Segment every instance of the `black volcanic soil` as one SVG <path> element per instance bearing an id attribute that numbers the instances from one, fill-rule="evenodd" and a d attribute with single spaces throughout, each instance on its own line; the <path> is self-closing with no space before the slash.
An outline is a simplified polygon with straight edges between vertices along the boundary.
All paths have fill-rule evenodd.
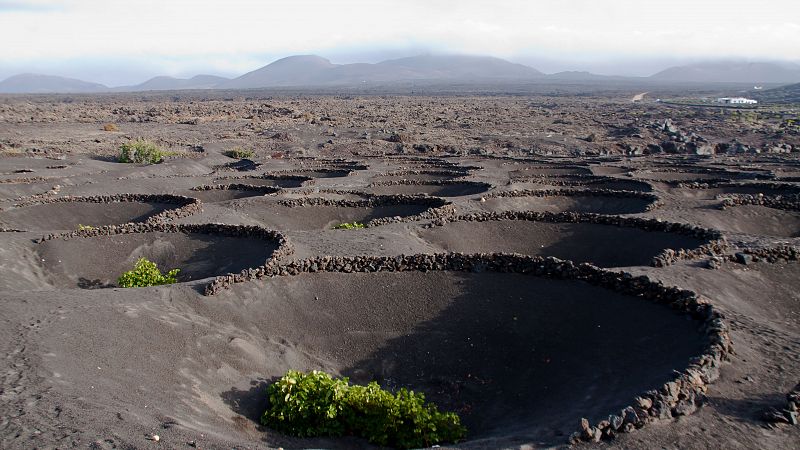
<path id="1" fill-rule="evenodd" d="M 257 190 L 229 189 L 211 189 L 207 190 L 187 190 L 181 194 L 198 199 L 205 203 L 214 203 L 235 200 L 243 198 L 264 196 L 265 194 Z"/>
<path id="2" fill-rule="evenodd" d="M 557 441 L 557 432 L 566 432 L 577 418 L 572 411 L 557 409 L 561 402 L 576 404 L 592 399 L 586 414 L 599 418 L 607 411 L 623 407 L 615 398 L 630 397 L 701 349 L 695 324 L 657 306 L 577 282 L 547 280 L 517 275 L 441 273 L 403 273 L 399 274 L 313 274 L 277 281 L 271 291 L 259 296 L 259 307 L 250 311 L 252 319 L 261 321 L 268 333 L 282 336 L 286 350 L 303 351 L 312 359 L 304 369 L 311 369 L 322 363 L 326 369 L 347 375 L 359 383 L 377 379 L 382 385 L 420 390 L 445 409 L 461 411 L 474 439 L 523 428 L 531 423 Z M 638 349 L 668 349 L 669 357 L 649 358 Z M 642 322 L 633 326 L 626 324 L 636 316 Z M 366 310 L 360 306 L 367 300 L 372 306 Z"/>
<path id="3" fill-rule="evenodd" d="M 634 228 L 584 223 L 550 223 L 519 220 L 477 222 L 454 222 L 424 230 L 419 233 L 420 237 L 443 251 L 477 253 L 497 251 L 538 256 L 549 256 L 581 262 L 588 262 L 600 267 L 616 267 L 649 265 L 653 258 L 665 249 L 695 249 L 706 242 L 700 239 L 671 233 L 649 232 Z"/>
<path id="4" fill-rule="evenodd" d="M 474 195 L 488 191 L 489 187 L 475 183 L 464 182 L 455 184 L 421 184 L 407 185 L 403 184 L 397 185 L 380 185 L 369 188 L 369 192 L 378 195 L 413 195 L 426 194 L 431 196 L 448 197 L 457 197 L 461 196 Z"/>
<path id="5" fill-rule="evenodd" d="M 530 211 L 553 212 L 563 212 L 567 211 L 606 214 L 634 214 L 644 212 L 651 201 L 637 198 L 624 198 L 601 196 L 577 195 L 573 196 L 561 195 L 554 196 L 498 197 L 488 198 L 480 205 L 484 209 L 490 211 Z"/>
<path id="6" fill-rule="evenodd" d="M 305 180 L 298 178 L 292 178 L 270 177 L 266 177 L 246 177 L 226 178 L 214 180 L 214 184 L 242 184 L 258 186 L 264 186 L 288 188 L 301 187 Z"/>
<path id="7" fill-rule="evenodd" d="M 80 225 L 86 225 L 95 227 L 132 222 L 142 222 L 155 215 L 166 210 L 177 208 L 175 204 L 148 202 L 117 202 L 105 204 L 79 201 L 71 202 L 42 204 L 21 207 L 0 212 L 0 226 L 28 230 L 75 230 Z"/>
<path id="8" fill-rule="evenodd" d="M 585 186 L 594 189 L 622 190 L 644 192 L 651 192 L 653 189 L 651 185 L 645 182 L 635 180 L 619 179 L 611 179 L 589 184 Z"/>
<path id="9" fill-rule="evenodd" d="M 725 231 L 755 235 L 782 237 L 800 237 L 800 212 L 788 211 L 756 205 L 746 205 L 727 208 L 722 210 L 710 208 L 698 211 L 696 217 L 696 221 L 710 227 Z"/>
<path id="10" fill-rule="evenodd" d="M 46 273 L 45 277 L 57 287 L 95 287 L 115 284 L 118 276 L 132 268 L 137 260 L 143 257 L 156 263 L 164 272 L 173 268 L 181 268 L 178 278 L 180 282 L 201 279 L 228 273 L 237 273 L 242 270 L 263 265 L 277 247 L 273 242 L 252 238 L 233 237 L 199 233 L 172 233 L 151 232 L 82 238 L 73 238 L 68 240 L 54 239 L 38 244 L 35 249 L 41 260 L 41 267 Z"/>
<path id="11" fill-rule="evenodd" d="M 245 217 L 256 222 L 269 229 L 306 231 L 311 230 L 329 230 L 338 224 L 357 222 L 366 223 L 374 219 L 399 216 L 404 217 L 416 215 L 426 211 L 429 207 L 415 204 L 366 207 L 323 206 L 308 206 L 290 207 L 279 204 L 277 200 L 261 198 L 238 202 L 237 210 Z"/>
<path id="12" fill-rule="evenodd" d="M 596 422 L 674 375 L 698 349 L 696 324 L 666 308 L 575 282 L 486 273 L 319 273 L 239 283 L 210 297 L 202 295 L 208 276 L 259 265 L 275 251 L 271 242 L 208 235 L 150 234 L 37 242 L 44 235 L 85 225 L 132 220 L 153 211 L 80 210 L 75 203 L 22 217 L 11 228 L 4 220 L 24 211 L 13 204 L 62 196 L 180 193 L 199 185 L 243 183 L 285 188 L 278 195 L 250 197 L 231 191 L 207 191 L 203 210 L 175 222 L 247 224 L 282 230 L 295 250 L 278 263 L 311 256 L 415 254 L 454 250 L 546 254 L 592 262 L 696 291 L 724 313 L 736 352 L 706 393 L 707 401 L 694 415 L 660 421 L 609 442 L 583 445 L 595 449 L 710 448 L 796 449 L 800 426 L 765 424 L 763 410 L 782 407 L 800 372 L 800 263 L 736 263 L 727 259 L 714 271 L 705 259 L 681 261 L 667 267 L 649 267 L 650 258 L 666 247 L 693 247 L 701 242 L 684 236 L 586 224 L 549 224 L 521 221 L 458 223 L 425 229 L 430 220 L 393 223 L 362 230 L 329 230 L 338 223 L 417 214 L 425 208 L 411 205 L 387 208 L 283 207 L 277 201 L 302 197 L 359 200 L 372 182 L 399 179 L 442 181 L 440 174 L 398 175 L 404 171 L 483 167 L 457 179 L 507 189 L 574 188 L 654 191 L 664 204 L 646 213 L 642 201 L 576 197 L 500 199 L 515 209 L 566 210 L 626 214 L 728 230 L 729 256 L 753 246 L 800 245 L 800 218 L 796 213 L 761 207 L 720 208 L 719 191 L 679 188 L 677 183 L 716 177 L 752 183 L 773 173 L 797 189 L 800 143 L 796 106 L 772 105 L 745 122 L 735 110 L 662 104 L 653 99 L 732 96 L 720 86 L 654 86 L 553 84 L 545 80 L 525 86 L 489 87 L 512 95 L 479 95 L 452 87 L 401 86 L 389 97 L 371 87 L 333 95 L 255 90 L 52 96 L 0 96 L 0 372 L 0 448 L 373 448 L 361 439 L 292 439 L 257 425 L 267 383 L 289 369 L 324 369 L 362 381 L 374 378 L 387 387 L 408 386 L 422 390 L 443 407 L 462 412 L 471 438 L 453 448 L 562 448 L 582 416 Z M 88 289 L 108 286 L 141 255 L 154 259 L 165 269 L 180 267 L 186 283 L 143 289 Z M 149 166 L 115 163 L 120 144 L 136 138 L 150 139 L 171 153 L 165 163 Z M 255 149 L 256 171 L 236 172 L 222 168 L 232 161 L 222 153 L 236 146 Z M 457 214 L 482 213 L 486 204 L 468 196 L 450 198 Z M 368 167 L 339 177 L 325 177 L 322 168 Z M 261 174 L 302 174 L 314 179 L 262 178 Z M 119 132 L 103 132 L 104 123 L 116 123 Z M 631 103 L 632 96 L 650 90 L 642 102 Z M 682 136 L 664 130 L 667 118 Z M 393 142 L 393 129 L 402 131 L 402 142 Z M 716 155 L 696 156 L 699 147 Z M 655 172 L 662 181 L 643 180 Z"/>
<path id="13" fill-rule="evenodd" d="M 415 174 L 410 172 L 409 174 L 395 175 L 380 175 L 373 178 L 373 182 L 379 182 L 401 180 L 410 180 L 426 182 L 451 180 L 462 176 L 459 174 L 448 175 L 444 174 L 421 173 Z"/>

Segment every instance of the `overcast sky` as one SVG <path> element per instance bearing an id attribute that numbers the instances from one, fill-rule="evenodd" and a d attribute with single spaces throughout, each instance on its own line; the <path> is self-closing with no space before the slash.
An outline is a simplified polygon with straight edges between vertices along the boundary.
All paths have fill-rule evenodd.
<path id="1" fill-rule="evenodd" d="M 336 63 L 367 62 L 422 53 L 458 53 L 492 55 L 527 64 L 544 71 L 587 70 L 607 74 L 648 75 L 672 64 L 707 59 L 731 59 L 800 61 L 800 0 L 535 0 L 449 1 L 423 0 L 295 0 L 291 1 L 201 0 L 0 0 L 0 79 L 24 71 L 71 76 L 112 85 L 137 83 L 157 74 L 180 76 L 207 73 L 236 76 L 291 54 L 320 54 Z"/>

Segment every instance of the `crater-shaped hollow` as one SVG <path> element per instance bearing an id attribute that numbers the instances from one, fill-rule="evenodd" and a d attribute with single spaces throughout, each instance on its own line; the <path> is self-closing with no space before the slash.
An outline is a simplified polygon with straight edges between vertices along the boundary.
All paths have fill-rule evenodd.
<path id="1" fill-rule="evenodd" d="M 238 209 L 250 219 L 255 219 L 267 228 L 279 230 L 297 230 L 301 231 L 320 230 L 328 230 L 340 224 L 356 222 L 367 223 L 372 220 L 390 217 L 406 217 L 418 215 L 430 209 L 433 205 L 420 202 L 411 202 L 403 204 L 379 205 L 367 205 L 365 200 L 365 206 L 344 206 L 332 204 L 310 204 L 302 206 L 288 206 L 275 199 L 257 198 L 252 198 L 241 201 Z M 357 204 L 363 202 L 351 202 Z"/>
<path id="2" fill-rule="evenodd" d="M 285 176 L 259 176 L 247 177 L 221 178 L 213 181 L 214 183 L 223 185 L 230 184 L 243 184 L 257 186 L 266 186 L 286 188 L 293 188 L 302 186 L 304 182 L 309 181 L 310 177 L 306 177 L 291 175 L 287 175 Z"/>
<path id="3" fill-rule="evenodd" d="M 97 227 L 101 226 L 134 222 L 142 222 L 164 211 L 181 207 L 179 204 L 145 201 L 117 201 L 105 203 L 101 203 L 86 201 L 71 201 L 65 202 L 45 203 L 19 207 L 0 212 L 0 225 L 12 228 L 35 231 L 44 230 L 74 230 L 80 225 Z"/>
<path id="4" fill-rule="evenodd" d="M 274 193 L 279 191 L 279 189 L 271 186 L 259 186 L 236 184 L 230 184 L 226 185 L 202 186 L 194 188 L 186 193 L 186 195 L 196 198 L 206 203 L 217 203 L 251 197 L 258 197 Z"/>
<path id="5" fill-rule="evenodd" d="M 648 192 L 653 191 L 653 187 L 649 184 L 642 181 L 625 179 L 611 178 L 594 182 L 588 184 L 585 186 L 595 189 L 621 190 L 625 191 Z"/>
<path id="6" fill-rule="evenodd" d="M 575 175 L 592 175 L 592 171 L 589 167 L 565 165 L 561 166 L 557 165 L 539 165 L 535 166 L 528 166 L 510 170 L 508 175 L 510 179 L 533 177 L 555 177 Z"/>
<path id="7" fill-rule="evenodd" d="M 455 197 L 479 194 L 488 191 L 491 186 L 484 183 L 469 182 L 465 182 L 425 183 L 382 185 L 374 185 L 369 188 L 369 192 L 378 195 L 413 195 L 426 194 L 431 196 L 446 197 Z"/>
<path id="8" fill-rule="evenodd" d="M 35 247 L 40 258 L 42 268 L 56 288 L 93 288 L 114 286 L 119 276 L 126 271 L 131 270 L 138 259 L 143 257 L 155 263 L 164 272 L 179 267 L 178 281 L 182 282 L 239 272 L 244 269 L 257 267 L 264 264 L 278 247 L 277 241 L 259 238 L 195 232 L 146 232 L 140 233 L 121 234 L 46 240 Z"/>
<path id="9" fill-rule="evenodd" d="M 431 182 L 451 180 L 462 177 L 468 174 L 468 172 L 425 170 L 421 170 L 417 171 L 406 171 L 392 172 L 376 176 L 372 180 L 379 183 L 383 182 L 401 180 L 410 180 L 424 182 Z"/>
<path id="10" fill-rule="evenodd" d="M 730 184 L 722 183 L 722 184 L 703 189 L 689 188 L 685 187 L 670 189 L 670 192 L 677 193 L 686 198 L 701 199 L 714 199 L 718 196 L 723 196 L 726 194 L 747 194 L 751 195 L 760 194 L 771 196 L 800 193 L 800 187 L 796 186 L 775 184 L 754 183 Z"/>
<path id="11" fill-rule="evenodd" d="M 256 300 L 248 303 L 246 330 L 263 330 L 259 341 L 282 343 L 260 349 L 257 361 L 264 361 L 265 378 L 281 376 L 287 369 L 321 369 L 350 377 L 357 384 L 373 380 L 390 389 L 405 387 L 422 393 L 444 410 L 458 412 L 469 430 L 468 440 L 519 435 L 553 444 L 562 444 L 584 416 L 594 423 L 632 403 L 633 398 L 666 382 L 687 365 L 690 357 L 701 354 L 705 343 L 697 324 L 669 308 L 579 281 L 546 279 L 522 274 L 435 272 L 355 273 L 316 273 L 270 279 L 268 289 L 233 288 Z M 263 390 L 253 391 L 252 398 L 239 398 L 239 404 L 263 405 Z M 256 420 L 262 409 L 255 407 L 244 413 Z M 253 346 L 242 341 L 233 351 L 244 352 Z M 230 379 L 218 380 L 223 387 Z"/>
<path id="12" fill-rule="evenodd" d="M 563 195 L 529 195 L 486 198 L 481 204 L 482 208 L 488 211 L 498 212 L 505 211 L 514 211 L 561 212 L 573 212 L 607 214 L 633 214 L 646 212 L 654 200 L 644 198 L 609 195 L 589 195 L 577 192 Z"/>
<path id="13" fill-rule="evenodd" d="M 703 209 L 694 209 L 691 217 L 693 221 L 699 223 L 703 226 L 729 232 L 778 237 L 800 237 L 800 212 L 784 210 L 757 205 L 741 205 L 727 208 L 723 210 L 709 208 Z"/>
<path id="14" fill-rule="evenodd" d="M 588 223 L 557 223 L 522 220 L 490 220 L 481 222 L 473 221 L 458 221 L 422 230 L 419 234 L 421 238 L 442 251 L 473 253 L 492 252 L 517 253 L 534 256 L 551 256 L 572 261 L 591 263 L 599 267 L 621 267 L 650 265 L 654 257 L 666 249 L 696 249 L 709 241 L 676 233 L 649 231 L 631 227 Z"/>

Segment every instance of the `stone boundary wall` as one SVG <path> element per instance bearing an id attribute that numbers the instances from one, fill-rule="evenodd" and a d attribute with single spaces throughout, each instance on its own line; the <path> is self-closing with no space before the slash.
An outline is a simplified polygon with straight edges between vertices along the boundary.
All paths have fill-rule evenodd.
<path id="1" fill-rule="evenodd" d="M 784 189 L 791 193 L 800 193 L 800 186 L 786 183 L 774 182 L 738 182 L 727 180 L 726 181 L 712 182 L 688 182 L 678 183 L 676 187 L 701 190 L 704 189 L 710 189 L 732 187 L 751 187 L 775 190 Z M 717 197 L 732 195 L 738 195 L 736 194 L 721 194 Z"/>
<path id="2" fill-rule="evenodd" d="M 338 168 L 316 167 L 308 167 L 306 168 L 297 168 L 272 171 L 266 172 L 264 175 L 269 177 L 276 176 L 293 175 L 308 172 L 317 172 L 329 174 L 345 174 L 342 176 L 349 176 L 353 174 L 354 170 L 347 168 Z"/>
<path id="3" fill-rule="evenodd" d="M 656 421 L 691 414 L 704 402 L 707 385 L 719 378 L 720 365 L 729 359 L 732 348 L 727 326 L 722 315 L 705 299 L 690 291 L 664 285 L 645 276 L 636 277 L 628 273 L 605 270 L 586 264 L 579 264 L 550 257 L 546 258 L 498 253 L 484 254 L 443 253 L 376 257 L 372 256 L 346 257 L 323 256 L 296 261 L 283 265 L 271 263 L 257 269 L 245 271 L 239 274 L 217 277 L 205 290 L 205 295 L 213 295 L 235 283 L 277 276 L 292 276 L 302 273 L 327 272 L 356 273 L 373 272 L 442 271 L 519 273 L 548 278 L 583 281 L 624 294 L 667 305 L 688 315 L 703 324 L 702 331 L 706 336 L 707 342 L 703 353 L 690 359 L 687 368 L 674 373 L 672 380 L 657 388 L 643 393 L 634 399 L 631 405 L 592 426 L 587 419 L 581 419 L 580 428 L 569 439 L 573 443 L 614 438 L 616 434 L 630 432 Z"/>
<path id="4" fill-rule="evenodd" d="M 460 185 L 466 185 L 486 188 L 488 190 L 493 187 L 490 183 L 462 180 L 417 180 L 400 179 L 396 180 L 391 180 L 372 182 L 367 187 L 386 186 L 411 185 L 418 186 L 437 186 Z"/>
<path id="5" fill-rule="evenodd" d="M 657 208 L 662 205 L 660 198 L 657 194 L 648 192 L 599 189 L 543 189 L 541 190 L 519 190 L 497 191 L 484 195 L 486 199 L 492 198 L 511 197 L 540 197 L 563 196 L 573 197 L 578 196 L 610 197 L 613 198 L 633 198 L 651 201 L 644 210 L 649 211 Z"/>
<path id="6" fill-rule="evenodd" d="M 640 183 L 648 187 L 648 191 L 635 191 L 638 192 L 652 192 L 653 188 L 650 182 L 639 179 L 616 177 L 601 175 L 565 175 L 567 176 L 546 177 L 542 176 L 526 177 L 516 177 L 510 180 L 511 183 L 532 183 L 568 187 L 591 187 L 592 185 L 610 182 L 621 182 Z"/>
<path id="7" fill-rule="evenodd" d="M 638 173 L 682 173 L 705 174 L 714 175 L 720 177 L 734 177 L 738 175 L 745 175 L 747 179 L 770 179 L 774 177 L 766 173 L 760 174 L 749 171 L 741 171 L 739 170 L 733 171 L 725 169 L 710 167 L 696 167 L 684 165 L 680 167 L 663 167 L 643 169 L 638 169 Z"/>
<path id="8" fill-rule="evenodd" d="M 256 175 L 232 176 L 219 176 L 214 178 L 214 180 L 233 180 L 249 178 L 255 178 L 267 180 L 288 180 L 299 181 L 302 185 L 307 183 L 312 184 L 314 179 L 310 177 L 301 176 L 286 174 L 278 174 L 264 173 L 266 174 Z"/>
<path id="9" fill-rule="evenodd" d="M 228 190 L 249 191 L 254 191 L 262 193 L 266 195 L 276 194 L 282 191 L 282 188 L 270 186 L 261 186 L 245 184 L 222 184 L 220 185 L 202 185 L 191 188 L 192 191 Z"/>
<path id="10" fill-rule="evenodd" d="M 511 167 L 513 170 L 524 171 L 528 171 L 560 169 L 576 170 L 576 173 L 550 174 L 532 174 L 529 176 L 555 177 L 564 176 L 579 176 L 581 175 L 592 176 L 593 174 L 589 165 L 585 165 L 570 163 L 566 164 L 556 163 L 552 164 L 548 163 L 543 163 L 540 161 L 534 161 L 532 165 L 530 162 L 519 161 L 522 163 L 520 167 L 515 169 Z"/>
<path id="11" fill-rule="evenodd" d="M 380 156 L 375 158 L 394 162 L 399 161 L 403 161 L 411 163 L 444 166 L 454 166 L 458 164 L 454 162 L 445 160 L 444 158 L 431 157 L 417 156 L 403 156 L 401 155 L 397 156 Z"/>
<path id="12" fill-rule="evenodd" d="M 47 177 L 35 176 L 37 177 L 15 178 L 0 179 L 0 184 L 28 184 L 44 182 L 51 180 L 59 179 L 59 177 Z"/>
<path id="13" fill-rule="evenodd" d="M 397 177 L 409 175 L 422 175 L 445 176 L 456 178 L 464 177 L 469 175 L 470 170 L 461 170 L 455 168 L 448 170 L 424 169 L 416 169 L 394 170 L 382 173 L 376 176 L 383 177 Z"/>
<path id="14" fill-rule="evenodd" d="M 666 249 L 654 257 L 651 263 L 652 267 L 666 267 L 679 261 L 697 259 L 701 257 L 719 255 L 729 247 L 721 232 L 687 224 L 667 222 L 656 219 L 650 219 L 634 217 L 626 217 L 588 213 L 568 212 L 556 213 L 528 211 L 508 211 L 504 212 L 489 212 L 469 214 L 447 218 L 436 219 L 426 227 L 441 226 L 451 222 L 482 222 L 489 221 L 522 220 L 551 223 L 585 223 L 635 228 L 650 232 L 657 232 L 674 233 L 710 241 L 695 249 Z"/>
<path id="15" fill-rule="evenodd" d="M 203 210 L 201 200 L 190 197 L 166 194 L 116 194 L 114 195 L 86 196 L 69 196 L 45 198 L 17 204 L 14 207 L 24 207 L 47 204 L 62 203 L 81 202 L 103 204 L 111 203 L 134 202 L 161 203 L 177 205 L 177 208 L 169 209 L 148 218 L 144 223 L 156 223 L 168 221 L 190 216 Z"/>
<path id="16" fill-rule="evenodd" d="M 131 223 L 119 225 L 113 225 L 74 231 L 67 233 L 45 235 L 36 242 L 41 243 L 49 240 L 60 239 L 66 240 L 70 239 L 117 235 L 159 232 L 170 233 L 182 233 L 187 234 L 192 233 L 227 236 L 232 237 L 252 237 L 276 242 L 278 247 L 264 264 L 268 264 L 294 253 L 293 246 L 282 233 L 257 226 L 219 224 L 182 224 L 146 223 Z"/>
<path id="17" fill-rule="evenodd" d="M 778 246 L 755 248 L 746 248 L 742 250 L 742 253 L 752 256 L 752 257 L 762 259 L 770 263 L 773 263 L 781 261 L 800 261 L 800 248 L 789 245 L 780 245 Z M 738 261 L 736 254 L 728 257 L 730 261 Z"/>
<path id="18" fill-rule="evenodd" d="M 369 166 L 363 162 L 350 160 L 344 158 L 326 159 L 322 159 L 312 156 L 300 156 L 300 157 L 291 158 L 300 161 L 300 166 L 304 168 L 331 168 L 354 171 L 361 170 L 368 170 Z"/>
<path id="19" fill-rule="evenodd" d="M 690 180 L 673 180 L 641 179 L 639 180 L 666 184 L 673 187 L 682 188 L 697 188 L 694 186 L 711 185 L 715 185 L 723 183 L 729 183 L 733 181 L 728 178 L 700 178 L 702 179 Z"/>
<path id="20" fill-rule="evenodd" d="M 377 196 L 374 194 L 353 189 L 345 189 L 325 188 L 320 189 L 304 189 L 291 192 L 295 194 L 308 195 L 313 195 L 323 193 L 343 195 L 352 195 L 360 197 L 366 199 Z"/>
<path id="21" fill-rule="evenodd" d="M 800 211 L 800 194 L 779 195 L 771 196 L 760 194 L 726 194 L 722 199 L 722 203 L 719 209 L 727 209 L 725 208 L 747 205 L 753 205 L 762 206 L 789 211 Z"/>
<path id="22" fill-rule="evenodd" d="M 407 205 L 420 205 L 430 207 L 425 211 L 416 215 L 401 217 L 403 216 L 388 217 L 373 219 L 366 223 L 365 227 L 371 227 L 394 223 L 407 222 L 419 220 L 438 219 L 450 217 L 455 215 L 455 208 L 452 203 L 441 198 L 428 196 L 396 195 L 385 196 L 375 195 L 362 200 L 339 200 L 320 198 L 307 198 L 280 200 L 278 204 L 288 207 L 329 206 L 359 208 L 366 208 L 384 206 Z"/>

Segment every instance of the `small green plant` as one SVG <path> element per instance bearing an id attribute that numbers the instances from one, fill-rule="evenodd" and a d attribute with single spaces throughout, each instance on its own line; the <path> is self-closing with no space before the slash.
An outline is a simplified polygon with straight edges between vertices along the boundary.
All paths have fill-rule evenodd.
<path id="1" fill-rule="evenodd" d="M 138 140 L 120 145 L 120 154 L 117 160 L 122 163 L 133 163 L 156 164 L 162 162 L 166 153 L 153 143 L 145 140 Z"/>
<path id="2" fill-rule="evenodd" d="M 145 287 L 177 283 L 177 275 L 181 269 L 172 269 L 164 275 L 158 268 L 156 264 L 144 258 L 140 258 L 136 263 L 133 269 L 122 274 L 118 279 L 117 283 L 119 287 L 127 288 L 134 287 Z"/>
<path id="3" fill-rule="evenodd" d="M 78 224 L 78 231 L 87 231 L 96 230 L 97 228 L 93 226 L 89 225 Z"/>
<path id="4" fill-rule="evenodd" d="M 240 147 L 236 147 L 232 149 L 225 152 L 225 156 L 238 159 L 248 159 L 254 156 L 254 150 L 245 149 Z"/>
<path id="5" fill-rule="evenodd" d="M 403 389 L 398 390 L 396 394 L 383 390 L 375 381 L 365 386 L 350 384 L 347 378 L 334 379 L 331 375 L 318 371 L 309 372 L 289 371 L 282 378 L 268 387 L 267 392 L 270 405 L 260 419 L 263 424 L 279 431 L 302 437 L 355 435 L 364 437 L 374 444 L 402 448 L 426 447 L 444 442 L 456 442 L 465 438 L 466 430 L 455 413 L 440 412 L 434 404 L 425 402 L 424 395 Z"/>
<path id="6" fill-rule="evenodd" d="M 335 226 L 333 229 L 362 229 L 366 227 L 364 223 L 356 222 L 355 221 L 351 223 L 343 223 Z"/>

